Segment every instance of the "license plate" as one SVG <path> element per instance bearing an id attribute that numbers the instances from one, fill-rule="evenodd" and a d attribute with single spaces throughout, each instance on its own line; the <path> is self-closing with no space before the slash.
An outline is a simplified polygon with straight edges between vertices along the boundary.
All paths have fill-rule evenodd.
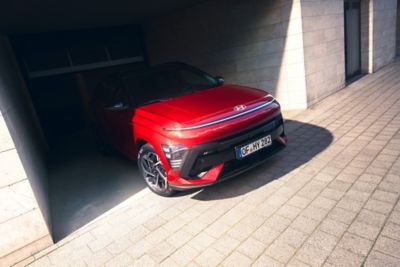
<path id="1" fill-rule="evenodd" d="M 239 147 L 236 148 L 236 154 L 239 159 L 243 158 L 259 150 L 272 144 L 271 134 L 267 136 L 263 137 L 249 144 Z"/>

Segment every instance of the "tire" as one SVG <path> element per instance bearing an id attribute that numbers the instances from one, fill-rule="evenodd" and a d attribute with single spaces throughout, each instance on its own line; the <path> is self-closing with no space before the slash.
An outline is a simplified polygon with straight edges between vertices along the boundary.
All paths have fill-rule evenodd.
<path id="1" fill-rule="evenodd" d="M 138 166 L 143 179 L 150 190 L 155 193 L 161 196 L 165 197 L 169 197 L 175 194 L 177 192 L 171 188 L 167 180 L 167 176 L 165 172 L 165 169 L 158 155 L 150 144 L 144 144 L 141 148 L 138 154 Z"/>

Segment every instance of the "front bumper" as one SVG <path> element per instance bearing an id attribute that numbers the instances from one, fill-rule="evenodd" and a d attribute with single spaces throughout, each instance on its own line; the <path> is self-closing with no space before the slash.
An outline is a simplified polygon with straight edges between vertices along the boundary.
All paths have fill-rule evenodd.
<path id="1" fill-rule="evenodd" d="M 269 157 L 285 147 L 287 138 L 285 137 L 282 115 L 279 115 L 259 126 L 243 132 L 228 138 L 205 144 L 198 145 L 191 148 L 187 155 L 179 173 L 172 174 L 170 185 L 173 189 L 182 190 L 207 186 L 217 183 L 235 176 L 259 165 L 266 161 Z M 243 145 L 269 134 L 273 140 L 271 145 L 256 152 L 243 159 L 236 159 L 235 147 Z M 199 174 L 207 172 L 206 175 L 199 177 Z"/>

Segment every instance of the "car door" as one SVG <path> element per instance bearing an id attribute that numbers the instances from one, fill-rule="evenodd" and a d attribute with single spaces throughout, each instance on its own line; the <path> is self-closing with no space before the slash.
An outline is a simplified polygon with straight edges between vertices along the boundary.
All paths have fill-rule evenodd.
<path id="1" fill-rule="evenodd" d="M 124 89 L 117 84 L 108 84 L 104 86 L 101 99 L 100 110 L 97 106 L 98 122 L 99 123 L 106 141 L 116 149 L 130 157 L 135 158 L 135 154 L 133 132 L 133 127 L 131 123 L 131 119 L 133 115 L 133 109 L 130 105 L 130 100 Z"/>

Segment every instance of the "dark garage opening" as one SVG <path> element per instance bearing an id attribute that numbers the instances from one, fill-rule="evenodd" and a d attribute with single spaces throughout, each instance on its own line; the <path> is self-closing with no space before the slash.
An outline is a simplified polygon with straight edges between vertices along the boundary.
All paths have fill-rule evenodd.
<path id="1" fill-rule="evenodd" d="M 146 66 L 142 34 L 139 25 L 124 26 L 98 29 L 35 34 L 15 35 L 10 37 L 13 47 L 27 86 L 47 147 L 47 176 L 49 191 L 52 235 L 54 240 L 58 241 L 144 188 L 144 184 L 138 175 L 135 162 L 115 153 L 107 156 L 100 153 L 91 122 L 91 103 L 94 89 L 105 76 L 118 71 L 142 68 Z"/>

